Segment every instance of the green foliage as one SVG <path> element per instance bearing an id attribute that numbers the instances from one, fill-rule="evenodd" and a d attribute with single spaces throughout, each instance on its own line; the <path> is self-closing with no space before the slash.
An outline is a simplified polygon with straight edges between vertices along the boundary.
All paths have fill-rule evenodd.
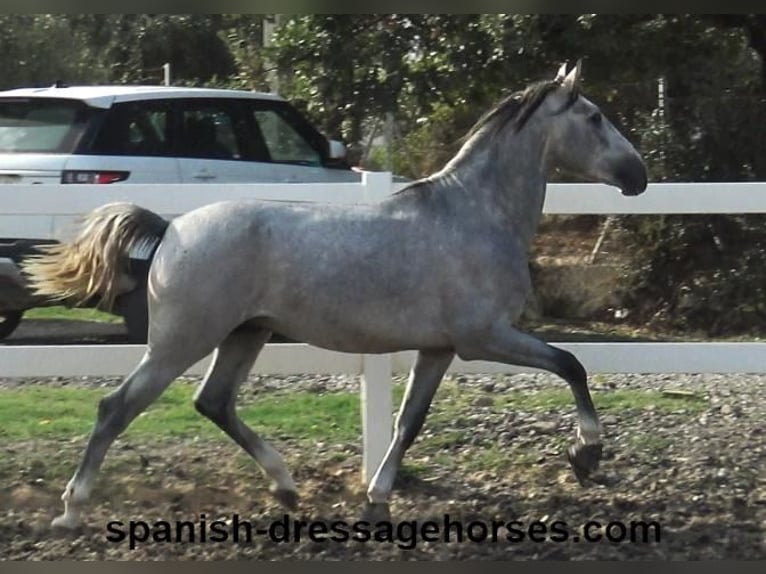
<path id="1" fill-rule="evenodd" d="M 57 80 L 64 80 L 70 82 L 89 82 L 106 81 L 108 73 L 102 62 L 94 62 L 90 56 L 90 49 L 83 37 L 77 34 L 73 34 L 67 22 L 60 17 L 52 15 L 18 14 L 2 14 L 0 18 L 0 60 L 2 64 L 3 73 L 0 79 L 0 88 L 5 89 L 30 86 L 51 85 Z"/>
<path id="2" fill-rule="evenodd" d="M 224 24 L 222 15 L 82 14 L 44 15 L 0 15 L 0 39 L 4 72 L 0 85 L 4 88 L 34 85 L 50 85 L 59 79 L 69 84 L 122 82 L 159 84 L 162 80 L 162 65 L 169 61 L 172 65 L 173 78 L 179 83 L 203 83 L 235 75 L 234 58 L 219 33 Z"/>
<path id="3" fill-rule="evenodd" d="M 410 177 L 414 179 L 439 170 L 458 150 L 462 142 L 461 134 L 466 133 L 475 119 L 473 110 L 466 103 L 459 103 L 454 107 L 444 103 L 437 103 L 429 116 L 421 118 L 413 129 L 401 138 L 393 149 L 391 161 L 391 170 L 395 173 Z M 370 158 L 364 165 L 369 169 L 385 169 L 388 158 L 384 147 L 377 147 L 372 150 Z"/>
<path id="4" fill-rule="evenodd" d="M 638 145 L 649 165 L 651 181 L 745 181 L 766 179 L 766 163 L 761 151 L 766 143 L 764 131 L 752 128 L 766 122 L 763 76 L 763 53 L 754 52 L 742 27 L 713 27 L 711 17 L 659 16 L 643 27 L 652 37 L 643 38 L 657 48 L 657 75 L 664 77 L 666 90 L 663 108 L 657 103 L 651 113 L 635 114 L 632 122 Z M 766 233 L 763 216 L 737 216 L 714 215 L 704 216 L 621 217 L 622 228 L 629 232 L 635 263 L 642 270 L 632 275 L 631 295 L 626 304 L 634 310 L 634 318 L 682 330 L 695 330 L 712 337 L 739 332 L 760 334 L 766 309 L 763 287 L 766 275 L 763 264 Z"/>
<path id="5" fill-rule="evenodd" d="M 673 216 L 625 218 L 624 227 L 631 231 L 641 272 L 635 274 L 636 280 L 627 303 L 643 321 L 680 330 L 695 330 L 710 336 L 721 336 L 739 333 L 761 336 L 766 314 L 766 267 L 763 262 L 766 251 L 766 227 L 762 215 L 721 216 Z"/>
<path id="6" fill-rule="evenodd" d="M 235 70 L 229 80 L 231 88 L 248 89 L 262 91 L 269 91 L 268 77 L 270 66 L 263 43 L 264 33 L 264 15 L 256 14 L 233 14 L 224 16 L 223 27 L 218 34 L 225 42 L 231 54 Z"/>
<path id="7" fill-rule="evenodd" d="M 290 17 L 280 29 L 274 43 L 274 59 L 280 70 L 280 91 L 291 98 L 305 101 L 305 109 L 331 136 L 342 136 L 349 142 L 361 142 L 366 121 L 395 111 L 398 129 L 406 134 L 440 104 L 459 109 L 470 102 L 474 109 L 480 109 L 503 91 L 512 52 L 507 49 L 507 26 L 513 27 L 513 20 L 522 17 L 493 15 L 386 15 L 315 15 Z M 514 70 L 522 72 L 524 65 Z"/>

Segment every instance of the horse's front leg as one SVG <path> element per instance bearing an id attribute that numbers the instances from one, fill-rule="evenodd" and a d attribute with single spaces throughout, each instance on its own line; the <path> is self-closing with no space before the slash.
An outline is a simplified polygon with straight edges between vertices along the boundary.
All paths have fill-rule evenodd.
<path id="1" fill-rule="evenodd" d="M 367 492 L 368 503 L 362 518 L 372 523 L 382 520 L 391 519 L 388 502 L 392 491 L 395 479 L 405 453 L 417 436 L 423 424 L 434 395 L 454 355 L 453 351 L 420 351 L 409 377 L 405 394 L 396 420 L 394 435 L 387 452 L 371 481 Z"/>
<path id="2" fill-rule="evenodd" d="M 577 358 L 567 351 L 557 348 L 512 327 L 502 324 L 495 324 L 490 328 L 481 330 L 481 335 L 468 336 L 463 338 L 464 343 L 457 347 L 457 353 L 463 360 L 486 360 L 541 369 L 557 374 L 567 382 L 571 388 L 577 409 L 578 419 L 577 440 L 568 450 L 569 461 L 578 481 L 583 485 L 592 472 L 597 470 L 602 455 L 601 426 L 588 389 L 586 371 Z"/>

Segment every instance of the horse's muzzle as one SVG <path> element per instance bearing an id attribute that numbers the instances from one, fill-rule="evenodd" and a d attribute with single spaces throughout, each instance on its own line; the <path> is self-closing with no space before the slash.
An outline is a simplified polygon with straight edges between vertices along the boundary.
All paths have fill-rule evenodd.
<path id="1" fill-rule="evenodd" d="M 635 196 L 644 192 L 647 186 L 648 178 L 646 166 L 640 156 L 636 155 L 624 160 L 619 166 L 615 175 L 616 184 L 625 196 Z"/>

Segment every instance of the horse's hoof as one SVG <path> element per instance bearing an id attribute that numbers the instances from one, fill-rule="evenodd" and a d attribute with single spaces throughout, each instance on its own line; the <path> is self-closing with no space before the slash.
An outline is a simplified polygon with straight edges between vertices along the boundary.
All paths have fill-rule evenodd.
<path id="1" fill-rule="evenodd" d="M 579 444 L 571 446 L 568 450 L 568 459 L 575 475 L 578 481 L 582 486 L 586 486 L 587 480 L 593 471 L 598 469 L 603 449 L 602 444 Z"/>
<path id="2" fill-rule="evenodd" d="M 373 524 L 380 522 L 390 522 L 391 516 L 388 503 L 370 503 L 368 502 L 361 516 L 361 520 Z"/>
<path id="3" fill-rule="evenodd" d="M 293 512 L 298 510 L 299 495 L 295 490 L 277 489 L 272 492 L 273 497 L 282 505 L 289 510 Z"/>
<path id="4" fill-rule="evenodd" d="M 68 530 L 69 531 L 75 530 L 80 527 L 81 523 L 79 517 L 71 513 L 65 513 L 53 519 L 50 526 L 54 529 Z"/>

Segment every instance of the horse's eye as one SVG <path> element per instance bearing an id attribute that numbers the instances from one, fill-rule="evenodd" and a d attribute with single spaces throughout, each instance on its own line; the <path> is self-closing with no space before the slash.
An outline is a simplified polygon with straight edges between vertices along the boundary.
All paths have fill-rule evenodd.
<path id="1" fill-rule="evenodd" d="M 596 126 L 600 126 L 602 122 L 602 114 L 599 112 L 593 112 L 593 113 L 589 115 L 588 120 L 590 122 L 594 125 Z"/>

